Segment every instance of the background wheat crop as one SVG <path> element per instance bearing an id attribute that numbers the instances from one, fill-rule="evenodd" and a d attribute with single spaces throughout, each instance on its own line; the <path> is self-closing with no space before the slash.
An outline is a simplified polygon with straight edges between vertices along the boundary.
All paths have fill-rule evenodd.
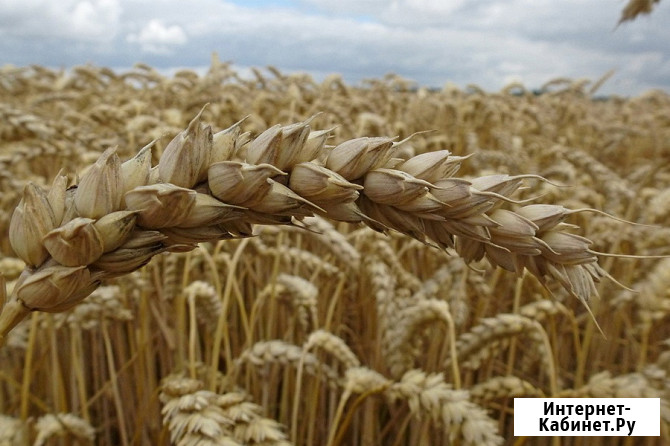
<path id="1" fill-rule="evenodd" d="M 670 440 L 670 329 L 670 261 L 658 257 L 670 254 L 670 95 L 656 90 L 634 98 L 596 96 L 603 81 L 555 79 L 534 93 L 515 83 L 494 94 L 474 86 L 431 90 L 392 75 L 353 87 L 334 74 L 319 83 L 305 75 L 286 75 L 271 67 L 254 70 L 254 79 L 245 79 L 215 57 L 206 75 L 182 70 L 169 78 L 142 64 L 122 73 L 86 65 L 64 73 L 39 67 L 3 67 L 0 74 L 0 271 L 6 290 L 0 357 L 0 444 L 317 445 L 560 445 L 664 444 Z M 513 397 L 661 397 L 661 438 L 514 438 Z"/>

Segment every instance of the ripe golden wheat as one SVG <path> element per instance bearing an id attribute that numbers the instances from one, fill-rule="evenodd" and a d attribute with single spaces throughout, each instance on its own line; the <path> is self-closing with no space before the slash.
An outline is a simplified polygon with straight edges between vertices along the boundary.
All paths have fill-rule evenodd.
<path id="1" fill-rule="evenodd" d="M 246 80 L 215 58 L 207 75 L 183 71 L 168 78 L 142 64 L 123 74 L 87 65 L 62 73 L 38 67 L 0 68 L 0 271 L 9 296 L 2 318 L 6 344 L 0 351 L 0 441 L 81 444 L 322 444 L 514 444 L 511 398 L 522 396 L 617 396 L 662 398 L 661 437 L 647 442 L 660 445 L 670 439 L 667 260 L 598 258 L 597 251 L 648 256 L 667 254 L 666 201 L 670 178 L 667 168 L 670 96 L 657 90 L 631 99 L 593 97 L 610 72 L 595 82 L 554 78 L 538 96 L 517 83 L 493 94 L 474 86 L 431 91 L 392 74 L 354 88 L 334 74 L 319 84 L 305 75 L 286 75 L 271 67 Z M 587 209 L 594 208 L 651 226 L 630 226 Z M 596 291 L 601 297 L 587 302 L 606 337 L 601 336 L 583 304 Z M 607 437 L 591 438 L 590 445 L 626 444 Z M 560 444 L 578 445 L 582 439 L 565 436 Z M 604 271 L 637 292 L 620 288 Z M 533 444 L 552 444 L 553 439 L 533 439 Z"/>

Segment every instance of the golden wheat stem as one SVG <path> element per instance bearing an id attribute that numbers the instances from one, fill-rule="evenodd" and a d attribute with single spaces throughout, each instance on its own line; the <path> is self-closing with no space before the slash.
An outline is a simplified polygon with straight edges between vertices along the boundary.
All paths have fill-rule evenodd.
<path id="1" fill-rule="evenodd" d="M 238 246 L 230 262 L 225 288 L 222 294 L 222 311 L 217 322 L 212 348 L 212 352 L 210 368 L 208 379 L 208 389 L 213 392 L 216 387 L 216 372 L 219 368 L 218 366 L 221 344 L 224 337 L 224 330 L 227 318 L 227 312 L 229 305 L 232 287 L 235 271 L 242 255 L 248 243 L 248 240 L 242 240 Z M 231 348 L 228 341 L 228 337 L 226 337 L 225 350 L 227 369 L 230 370 L 233 363 Z M 221 288 L 219 284 L 217 291 Z"/>
<path id="2" fill-rule="evenodd" d="M 327 439 L 326 446 L 336 446 L 335 440 L 337 436 L 340 419 L 344 411 L 345 406 L 350 397 L 352 392 L 349 388 L 345 388 L 340 398 L 336 409 L 335 414 L 330 424 L 330 426 Z"/>
<path id="3" fill-rule="evenodd" d="M 108 371 L 110 376 L 110 380 L 117 417 L 119 425 L 119 430 L 121 438 L 121 442 L 124 446 L 129 444 L 125 416 L 125 412 L 123 406 L 123 402 L 119 388 L 113 349 L 112 344 L 107 327 L 107 323 L 104 319 L 101 324 L 103 339 L 107 361 Z"/>
<path id="4" fill-rule="evenodd" d="M 293 398 L 293 404 L 291 416 L 291 424 L 290 426 L 291 438 L 297 439 L 298 431 L 298 422 L 300 402 L 302 395 L 303 377 L 303 373 L 306 356 L 308 352 L 308 345 L 303 346 L 303 351 L 296 369 L 296 377 L 295 392 Z"/>
<path id="5" fill-rule="evenodd" d="M 324 330 L 329 331 L 331 330 L 331 325 L 334 320 L 335 311 L 342 295 L 346 281 L 347 276 L 344 274 L 340 274 L 335 290 L 332 295 L 329 301 L 327 309 L 326 315 L 323 326 Z"/>
<path id="6" fill-rule="evenodd" d="M 239 292 L 238 284 L 237 280 L 233 280 L 232 287 L 230 292 L 233 293 L 238 305 L 238 310 L 240 313 L 240 320 L 246 337 L 249 339 L 252 337 L 250 319 L 246 312 L 246 308 L 244 304 L 243 299 Z M 225 288 L 221 293 L 220 275 L 213 255 L 206 250 L 201 250 L 201 253 L 207 264 L 211 272 L 211 276 L 219 297 L 226 292 Z M 234 287 L 236 291 L 232 291 Z"/>
<path id="7" fill-rule="evenodd" d="M 525 276 L 525 271 L 524 274 L 516 279 L 514 293 L 514 299 L 512 312 L 517 315 L 519 311 L 523 284 Z M 517 339 L 513 338 L 510 343 L 510 348 L 509 348 L 506 372 L 509 376 L 512 372 L 515 359 L 516 355 L 517 345 Z"/>
<path id="8" fill-rule="evenodd" d="M 333 445 L 340 445 L 348 427 L 350 426 L 354 415 L 359 406 L 364 403 L 367 398 L 376 394 L 382 393 L 386 388 L 374 388 L 376 389 L 371 389 L 357 396 L 357 397 L 351 405 L 339 427 L 333 439 Z M 332 427 L 336 427 L 334 423 Z"/>
<path id="9" fill-rule="evenodd" d="M 446 318 L 447 323 L 447 327 L 449 338 L 449 351 L 451 359 L 451 363 L 453 380 L 453 385 L 456 390 L 461 389 L 462 383 L 460 370 L 458 362 L 458 354 L 456 346 L 456 328 L 452 317 Z"/>
<path id="10" fill-rule="evenodd" d="M 186 368 L 187 354 L 185 347 L 187 343 L 184 338 L 186 331 L 188 314 L 186 310 L 187 306 L 187 297 L 185 294 L 186 285 L 190 282 L 191 264 L 192 253 L 190 251 L 185 254 L 184 267 L 181 276 L 181 283 L 175 296 L 174 302 L 176 314 L 176 319 L 177 325 L 176 329 L 177 337 L 176 341 L 177 347 L 177 366 Z"/>
<path id="11" fill-rule="evenodd" d="M 187 300 L 184 289 L 182 288 L 174 297 L 173 302 L 173 306 L 175 310 L 175 319 L 176 325 L 175 329 L 177 338 L 176 341 L 176 362 L 178 368 L 187 368 L 187 353 L 184 348 L 187 344 L 184 340 L 183 336 L 187 329 L 187 320 L 188 316 L 186 308 L 187 308 Z M 188 266 L 188 260 L 186 264 Z"/>
<path id="12" fill-rule="evenodd" d="M 23 377 L 21 385 L 20 419 L 24 421 L 28 419 L 29 411 L 29 406 L 30 386 L 33 376 L 33 370 L 32 368 L 34 356 L 36 353 L 36 346 L 40 315 L 36 313 L 32 315 L 29 332 L 28 345 L 26 350 L 23 371 Z"/>
<path id="13" fill-rule="evenodd" d="M 197 330 L 196 305 L 194 293 L 190 293 L 187 297 L 189 320 L 188 354 L 189 362 L 188 360 L 189 377 L 193 379 L 197 379 L 196 364 L 196 352 Z"/>
<path id="14" fill-rule="evenodd" d="M 7 299 L 6 286 L 6 280 L 4 275 L 0 272 L 0 312 L 5 305 Z M 0 347 L 2 344 L 2 339 L 0 339 Z"/>
<path id="15" fill-rule="evenodd" d="M 73 363 L 74 361 L 73 367 L 74 379 L 79 400 L 81 402 L 80 409 L 82 413 L 82 417 L 88 422 L 91 422 L 91 417 L 89 412 L 88 405 L 83 403 L 87 400 L 86 382 L 84 376 L 84 358 L 82 344 L 81 331 L 78 326 L 71 327 L 72 333 L 70 340 L 70 352 Z"/>
<path id="16" fill-rule="evenodd" d="M 271 310 L 271 314 L 276 309 L 277 295 L 277 289 L 274 285 L 277 284 L 277 278 L 279 274 L 280 266 L 280 259 L 279 250 L 277 250 L 277 254 L 273 257 L 272 265 L 268 280 L 268 283 L 273 285 L 270 291 L 269 300 Z M 274 332 L 275 330 L 274 324 L 276 323 L 277 317 L 270 317 L 268 324 L 268 332 Z M 280 247 L 283 243 L 285 235 L 283 232 L 279 232 L 277 239 L 277 245 Z"/>
<path id="17" fill-rule="evenodd" d="M 56 337 L 57 336 L 51 335 L 48 340 L 49 344 L 49 360 L 52 366 L 51 371 L 52 375 L 51 386 L 51 394 L 50 398 L 52 402 L 54 409 L 59 412 L 67 410 L 63 391 L 66 387 L 63 381 L 63 373 L 61 364 L 57 352 L 58 351 Z M 49 317 L 46 321 L 47 331 L 52 334 L 56 332 L 54 319 Z"/>

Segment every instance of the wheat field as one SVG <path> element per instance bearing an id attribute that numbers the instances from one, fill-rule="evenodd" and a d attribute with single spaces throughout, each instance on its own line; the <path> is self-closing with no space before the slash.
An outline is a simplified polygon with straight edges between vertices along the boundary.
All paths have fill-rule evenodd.
<path id="1" fill-rule="evenodd" d="M 662 445 L 670 440 L 670 259 L 670 110 L 670 95 L 656 90 L 631 98 L 597 96 L 602 80 L 556 78 L 535 92 L 515 83 L 494 94 L 475 86 L 428 89 L 393 74 L 352 87 L 335 74 L 318 83 L 305 74 L 285 74 L 272 67 L 254 70 L 250 80 L 214 57 L 206 75 L 184 70 L 167 77 L 142 64 L 126 72 L 84 65 L 65 72 L 39 67 L 2 67 L 0 75 L 0 270 L 6 290 L 0 328 L 0 445 L 634 445 Z M 514 397 L 661 397 L 661 437 L 513 437 Z"/>

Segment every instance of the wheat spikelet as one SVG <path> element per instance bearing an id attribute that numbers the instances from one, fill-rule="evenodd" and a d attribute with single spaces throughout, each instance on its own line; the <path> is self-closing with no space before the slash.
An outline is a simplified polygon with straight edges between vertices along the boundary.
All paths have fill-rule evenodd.
<path id="1" fill-rule="evenodd" d="M 567 308 L 561 303 L 557 301 L 545 300 L 540 300 L 525 305 L 519 309 L 519 314 L 524 317 L 541 322 L 542 322 L 550 316 L 554 316 L 560 313 L 568 314 L 569 312 Z"/>
<path id="2" fill-rule="evenodd" d="M 540 397 L 544 396 L 543 392 L 528 382 L 516 376 L 501 376 L 488 379 L 487 381 L 473 385 L 470 389 L 470 396 L 472 400 L 478 403 L 483 403 L 502 398 L 531 397 Z"/>
<path id="3" fill-rule="evenodd" d="M 408 371 L 397 381 L 392 381 L 375 371 L 365 367 L 354 367 L 346 370 L 344 382 L 345 393 L 370 394 L 381 393 L 392 403 L 403 400 L 407 403 L 412 414 L 421 420 L 427 417 L 442 428 L 450 443 L 462 441 L 468 445 L 501 445 L 503 440 L 497 433 L 496 424 L 481 407 L 471 401 L 467 391 L 453 389 L 445 383 L 441 374 L 429 374 L 417 369 Z"/>
<path id="4" fill-rule="evenodd" d="M 38 419 L 35 425 L 37 436 L 33 444 L 36 446 L 43 446 L 50 439 L 54 437 L 70 436 L 89 444 L 93 444 L 95 437 L 95 431 L 91 425 L 83 419 L 71 413 L 62 413 L 60 414 L 48 414 L 43 416 Z"/>
<path id="5" fill-rule="evenodd" d="M 197 321 L 209 330 L 208 331 L 213 333 L 215 329 L 222 310 L 221 300 L 214 286 L 204 281 L 198 280 L 192 282 L 185 288 L 183 292 L 189 302 L 193 299 L 195 306 Z"/>
<path id="6" fill-rule="evenodd" d="M 300 277 L 288 274 L 280 273 L 276 279 L 276 283 L 270 283 L 259 293 L 258 300 L 263 299 L 269 296 L 275 296 L 289 303 L 295 309 L 300 326 L 307 331 L 312 327 L 317 326 L 317 305 L 318 289 L 310 282 Z"/>

